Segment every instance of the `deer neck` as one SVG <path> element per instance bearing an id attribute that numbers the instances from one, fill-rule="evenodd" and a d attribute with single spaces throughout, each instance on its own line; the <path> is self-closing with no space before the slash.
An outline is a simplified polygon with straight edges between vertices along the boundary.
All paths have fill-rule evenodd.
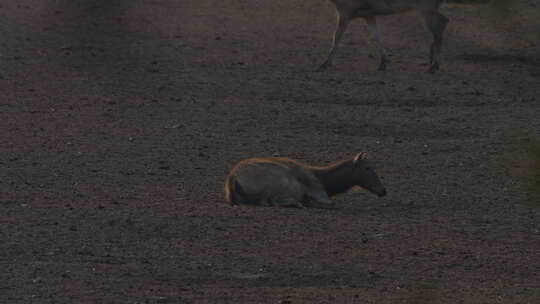
<path id="1" fill-rule="evenodd" d="M 331 196 L 348 191 L 348 190 L 354 186 L 352 177 L 354 168 L 353 161 L 351 160 L 347 160 L 332 164 L 328 166 L 322 167 L 313 167 L 312 171 L 324 187 L 328 195 Z"/>

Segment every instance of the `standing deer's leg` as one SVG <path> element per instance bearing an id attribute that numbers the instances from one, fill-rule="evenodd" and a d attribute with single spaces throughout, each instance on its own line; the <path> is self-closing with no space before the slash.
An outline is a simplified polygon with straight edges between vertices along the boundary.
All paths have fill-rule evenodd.
<path id="1" fill-rule="evenodd" d="M 449 20 L 448 18 L 436 11 L 432 11 L 428 12 L 423 12 L 422 14 L 426 23 L 426 24 L 432 33 L 433 37 L 433 42 L 430 49 L 430 67 L 428 72 L 433 73 L 439 70 L 440 66 L 441 48 L 442 48 L 443 34 Z"/>
<path id="2" fill-rule="evenodd" d="M 325 62 L 319 67 L 318 71 L 324 71 L 331 67 L 333 63 L 333 61 L 337 47 L 350 21 L 349 17 L 346 13 L 342 12 L 338 12 L 338 18 L 337 27 L 334 34 L 332 46 L 330 50 L 327 58 Z"/>
<path id="3" fill-rule="evenodd" d="M 379 55 L 381 59 L 378 68 L 379 71 L 383 71 L 386 69 L 386 65 L 389 61 L 384 47 L 381 40 L 380 35 L 377 28 L 376 17 L 372 16 L 373 17 L 367 17 L 365 18 L 370 36 L 370 37 L 375 43 L 378 49 Z"/>

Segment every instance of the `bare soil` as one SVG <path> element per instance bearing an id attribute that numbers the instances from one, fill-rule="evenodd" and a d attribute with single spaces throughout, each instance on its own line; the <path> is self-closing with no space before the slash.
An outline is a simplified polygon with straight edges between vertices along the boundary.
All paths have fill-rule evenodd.
<path id="1" fill-rule="evenodd" d="M 447 4 L 441 11 L 451 19 L 446 36 L 442 69 L 437 75 L 426 74 L 430 35 L 415 13 L 380 18 L 381 33 L 392 60 L 386 72 L 377 72 L 376 50 L 361 19 L 352 23 L 337 54 L 335 67 L 326 73 L 314 72 L 328 51 L 336 17 L 330 1 L 102 0 L 0 0 L 0 279 L 0 303 L 540 303 L 540 206 L 527 198 L 526 187 L 515 172 L 524 151 L 515 138 L 540 135 L 540 44 L 537 1 L 522 1 L 511 19 L 494 21 L 485 17 L 485 6 Z M 338 210 L 232 207 L 223 203 L 223 181 L 229 169 L 242 158 L 277 154 L 317 165 L 352 156 L 361 151 L 369 152 L 390 193 L 382 199 L 361 190 L 337 196 Z"/>

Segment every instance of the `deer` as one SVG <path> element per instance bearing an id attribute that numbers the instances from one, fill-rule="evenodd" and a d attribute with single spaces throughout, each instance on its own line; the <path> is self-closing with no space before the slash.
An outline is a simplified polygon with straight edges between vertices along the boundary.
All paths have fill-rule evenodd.
<path id="1" fill-rule="evenodd" d="M 311 166 L 289 158 L 279 157 L 251 158 L 240 161 L 227 175 L 225 183 L 225 201 L 231 205 L 275 206 L 280 207 L 334 209 L 337 205 L 330 197 L 347 191 L 356 186 L 366 189 L 380 197 L 386 196 L 386 190 L 379 177 L 366 157 L 366 153 L 361 152 L 352 158 L 335 162 L 326 166 Z"/>
<path id="2" fill-rule="evenodd" d="M 370 38 L 376 45 L 380 59 L 378 70 L 385 71 L 389 60 L 382 42 L 381 36 L 377 27 L 377 16 L 390 15 L 402 13 L 413 10 L 418 11 L 423 18 L 428 28 L 432 32 L 433 40 L 430 50 L 430 59 L 428 72 L 433 73 L 439 70 L 442 44 L 443 40 L 443 34 L 448 23 L 449 19 L 438 11 L 443 0 L 330 0 L 335 6 L 337 14 L 337 24 L 333 39 L 332 45 L 326 60 L 320 66 L 318 71 L 326 71 L 332 66 L 338 44 L 339 44 L 348 25 L 353 19 L 360 18 L 365 19 Z"/>

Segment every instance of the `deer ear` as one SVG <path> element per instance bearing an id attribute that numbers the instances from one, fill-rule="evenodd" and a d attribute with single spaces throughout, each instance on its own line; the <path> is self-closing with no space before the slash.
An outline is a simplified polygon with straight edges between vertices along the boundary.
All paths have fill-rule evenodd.
<path id="1" fill-rule="evenodd" d="M 363 160 L 367 158 L 367 153 L 365 152 L 361 152 L 359 153 L 354 157 L 353 162 L 355 165 L 359 160 Z"/>

